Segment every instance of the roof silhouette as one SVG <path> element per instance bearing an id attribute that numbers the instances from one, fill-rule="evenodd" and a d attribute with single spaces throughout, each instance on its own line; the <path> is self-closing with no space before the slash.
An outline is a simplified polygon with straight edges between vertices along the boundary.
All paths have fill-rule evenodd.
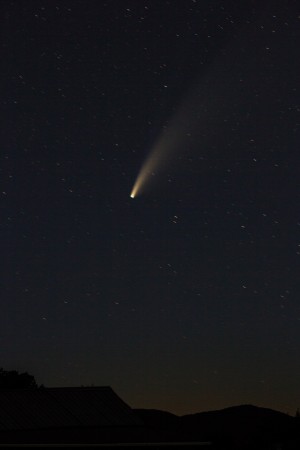
<path id="1" fill-rule="evenodd" d="M 128 405 L 109 387 L 72 387 L 68 388 L 12 389 L 7 390 L 0 389 L 0 431 L 45 429 L 65 427 L 114 427 L 137 426 L 143 425 L 141 420 L 136 416 Z"/>

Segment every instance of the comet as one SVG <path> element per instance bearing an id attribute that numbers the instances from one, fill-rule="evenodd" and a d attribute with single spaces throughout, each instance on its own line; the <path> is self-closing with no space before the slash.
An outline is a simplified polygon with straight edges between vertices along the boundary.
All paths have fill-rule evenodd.
<path id="1" fill-rule="evenodd" d="M 226 129 L 228 120 L 223 118 L 231 115 L 236 108 L 237 101 L 241 96 L 239 89 L 240 81 L 238 77 L 238 72 L 235 68 L 234 61 L 237 60 L 236 51 L 232 51 L 230 55 L 226 52 L 220 54 L 211 65 L 210 69 L 203 76 L 201 80 L 196 80 L 194 85 L 185 95 L 167 124 L 163 126 L 163 130 L 141 167 L 129 196 L 134 199 L 144 193 L 154 181 L 158 180 L 167 165 L 168 171 L 180 165 L 185 158 L 186 154 L 196 150 L 200 156 L 196 156 L 195 161 L 202 159 L 202 155 L 217 141 L 217 146 L 220 134 Z"/>
<path id="2" fill-rule="evenodd" d="M 187 153 L 196 148 L 199 149 L 199 144 L 203 143 L 203 134 L 206 134 L 207 126 L 210 125 L 208 117 L 214 117 L 214 112 L 219 109 L 218 103 L 219 103 L 218 95 L 215 91 L 215 82 L 205 83 L 202 79 L 201 83 L 197 82 L 189 89 L 176 109 L 175 112 L 164 126 L 149 155 L 145 160 L 141 167 L 131 192 L 130 197 L 135 198 L 145 192 L 163 173 L 165 168 L 174 169 Z"/>
<path id="3" fill-rule="evenodd" d="M 153 149 L 153 150 L 143 164 L 137 177 L 132 189 L 130 196 L 133 200 L 138 195 L 142 193 L 149 182 L 156 174 L 158 167 L 162 167 L 162 163 L 161 159 L 163 152 L 160 146 Z"/>
<path id="4" fill-rule="evenodd" d="M 140 169 L 129 196 L 133 199 L 144 193 L 152 182 L 159 178 L 166 166 L 170 167 L 170 162 L 176 160 L 176 156 L 180 153 L 182 153 L 191 146 L 190 136 L 195 136 L 195 125 L 198 120 L 197 110 L 195 111 L 194 99 L 188 96 L 176 113 L 170 120 L 168 125 L 164 127 L 162 132 L 155 143 L 149 155 L 145 160 Z"/>

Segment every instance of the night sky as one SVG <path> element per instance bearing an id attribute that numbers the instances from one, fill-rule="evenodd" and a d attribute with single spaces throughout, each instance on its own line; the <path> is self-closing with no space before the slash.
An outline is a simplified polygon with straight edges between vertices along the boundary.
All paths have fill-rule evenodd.
<path id="1" fill-rule="evenodd" d="M 294 413 L 300 405 L 300 159 L 300 3 L 295 1 L 177 0 L 7 0 L 1 2 L 1 150 L 0 154 L 1 208 L 1 270 L 0 365 L 6 370 L 26 371 L 34 375 L 39 385 L 53 386 L 109 385 L 132 407 L 156 408 L 182 414 L 248 403 Z M 142 166 L 158 145 L 160 154 L 143 191 L 133 199 L 129 195 Z"/>

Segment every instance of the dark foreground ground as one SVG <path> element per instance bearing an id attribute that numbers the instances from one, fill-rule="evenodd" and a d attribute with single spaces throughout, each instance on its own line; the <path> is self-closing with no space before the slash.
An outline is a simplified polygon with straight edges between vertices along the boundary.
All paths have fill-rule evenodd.
<path id="1" fill-rule="evenodd" d="M 179 417 L 170 413 L 156 410 L 135 410 L 131 411 L 140 419 L 140 426 L 115 427 L 76 427 L 10 431 L 0 433 L 0 448 L 22 447 L 41 448 L 51 448 L 62 447 L 66 448 L 95 447 L 104 449 L 115 448 L 153 448 L 157 449 L 170 448 L 195 448 L 229 450 L 249 449 L 262 450 L 300 450 L 300 419 L 269 409 L 246 405 L 222 410 L 195 414 Z"/>

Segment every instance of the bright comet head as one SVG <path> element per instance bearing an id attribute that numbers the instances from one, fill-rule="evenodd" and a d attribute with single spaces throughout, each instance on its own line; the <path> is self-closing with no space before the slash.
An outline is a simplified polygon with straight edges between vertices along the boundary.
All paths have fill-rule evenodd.
<path id="1" fill-rule="evenodd" d="M 130 196 L 132 199 L 136 197 L 139 185 L 138 187 L 138 181 L 136 181 L 131 191 Z"/>

